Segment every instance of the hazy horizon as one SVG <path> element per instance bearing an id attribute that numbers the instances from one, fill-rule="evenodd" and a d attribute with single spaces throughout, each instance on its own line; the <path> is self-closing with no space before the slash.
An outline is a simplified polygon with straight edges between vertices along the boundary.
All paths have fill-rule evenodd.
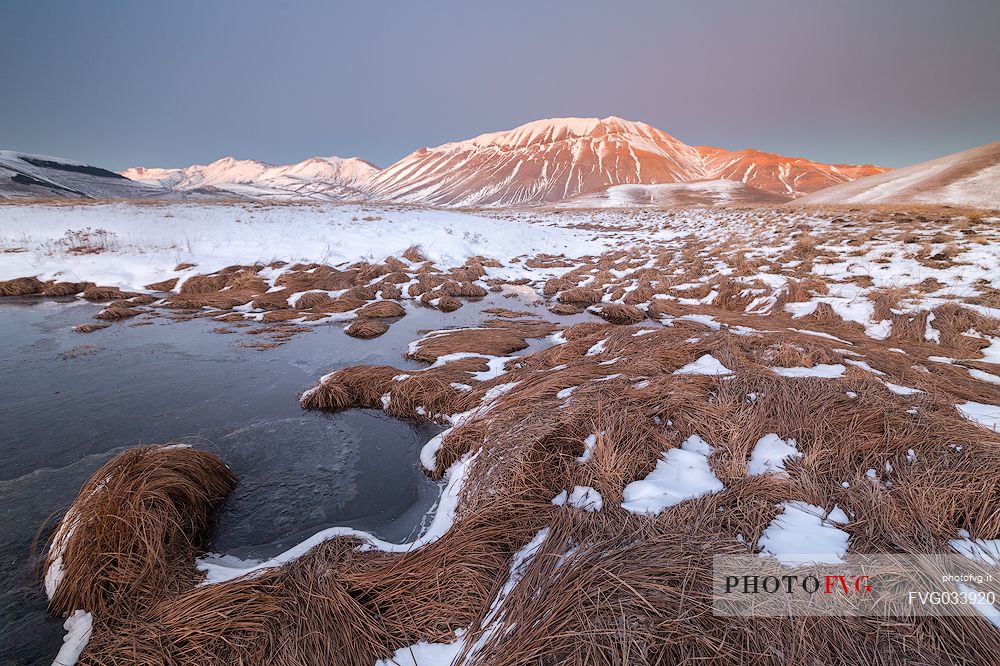
<path id="1" fill-rule="evenodd" d="M 1000 3 L 969 0 L 945 4 L 922 0 L 806 4 L 787 2 L 675 4 L 634 1 L 614 6 L 579 2 L 511 2 L 499 7 L 451 2 L 341 6 L 321 2 L 91 3 L 41 1 L 0 6 L 0 78 L 4 83 L 0 147 L 76 159 L 118 171 L 131 166 L 174 167 L 208 163 L 226 156 L 284 165 L 315 156 L 356 156 L 383 167 L 419 148 L 512 128 L 541 118 L 618 116 L 648 123 L 692 145 L 755 149 L 830 163 L 867 163 L 899 167 L 1000 139 Z"/>

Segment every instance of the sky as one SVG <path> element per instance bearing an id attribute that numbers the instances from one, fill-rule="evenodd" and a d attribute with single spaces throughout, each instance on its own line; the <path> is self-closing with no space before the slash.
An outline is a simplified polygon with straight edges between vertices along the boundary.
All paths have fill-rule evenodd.
<path id="1" fill-rule="evenodd" d="M 895 168 L 1000 139 L 1000 3 L 995 0 L 876 0 L 634 1 L 599 2 L 554 0 L 355 2 L 225 0 L 168 2 L 1 0 L 0 5 L 0 147 L 71 158 L 114 169 L 136 166 L 183 166 L 231 156 L 281 164 L 319 155 L 359 156 L 384 167 L 415 149 L 513 127 L 538 118 L 616 116 L 647 122 L 689 144 L 758 149 L 833 163 L 872 163 Z"/>

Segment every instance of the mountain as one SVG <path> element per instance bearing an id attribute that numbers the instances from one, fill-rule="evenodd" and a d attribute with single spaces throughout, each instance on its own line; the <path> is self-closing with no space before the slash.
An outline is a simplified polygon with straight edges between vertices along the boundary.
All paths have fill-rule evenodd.
<path id="1" fill-rule="evenodd" d="M 379 169 L 360 158 L 315 157 L 296 164 L 276 166 L 253 160 L 242 160 L 226 157 L 206 165 L 198 165 L 174 169 L 134 167 L 121 172 L 122 175 L 136 181 L 176 191 L 210 190 L 223 194 L 228 193 L 256 198 L 277 198 L 281 199 L 304 198 L 338 200 L 363 198 L 358 189 Z"/>
<path id="2" fill-rule="evenodd" d="M 736 151 L 689 145 L 648 124 L 612 117 L 604 118 L 562 118 L 534 121 L 508 131 L 484 134 L 471 139 L 417 150 L 383 170 L 359 158 L 315 157 L 296 164 L 279 166 L 227 157 L 208 164 L 177 168 L 130 167 L 119 174 L 64 159 L 0 152 L 0 196 L 165 197 L 233 197 L 259 199 L 348 201 L 365 200 L 457 207 L 538 205 L 651 206 L 733 203 L 775 203 L 794 199 L 828 187 L 886 171 L 873 165 L 831 165 L 749 149 Z"/>
<path id="3" fill-rule="evenodd" d="M 143 198 L 163 196 L 167 193 L 164 189 L 134 181 L 108 170 L 63 158 L 32 154 L 0 149 L 0 198 L 32 198 L 36 197 L 79 198 Z"/>
<path id="4" fill-rule="evenodd" d="M 606 191 L 610 186 L 630 184 L 655 184 L 728 179 L 777 195 L 795 197 L 847 180 L 884 171 L 876 166 L 831 165 L 750 150 L 732 152 L 718 148 L 690 146 L 648 124 L 610 117 L 606 118 L 564 118 L 534 121 L 508 131 L 485 134 L 468 140 L 449 143 L 433 148 L 422 148 L 374 175 L 364 189 L 371 198 L 448 206 L 494 206 L 553 203 Z"/>
<path id="5" fill-rule="evenodd" d="M 778 154 L 749 149 L 733 151 L 699 145 L 698 150 L 704 162 L 706 170 L 713 178 L 738 181 L 763 191 L 790 197 L 797 197 L 835 185 L 887 171 L 883 168 L 871 165 L 821 164 L 803 158 L 787 157 Z"/>
<path id="6" fill-rule="evenodd" d="M 1000 208 L 1000 141 L 974 148 L 829 188 L 799 199 L 797 203 L 810 204 L 873 204 L 888 203 L 911 204 L 917 203 L 962 205 L 987 208 Z"/>

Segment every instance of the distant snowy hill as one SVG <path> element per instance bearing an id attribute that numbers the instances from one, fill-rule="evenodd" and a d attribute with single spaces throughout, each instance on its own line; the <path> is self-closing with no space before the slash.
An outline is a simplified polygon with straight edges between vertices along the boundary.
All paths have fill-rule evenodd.
<path id="1" fill-rule="evenodd" d="M 1000 209 L 1000 141 L 971 149 L 825 189 L 797 201 L 806 204 L 844 204 L 917 203 L 963 205 Z"/>
<path id="2" fill-rule="evenodd" d="M 162 196 L 167 192 L 162 188 L 134 181 L 108 170 L 63 158 L 4 150 L 0 150 L 0 198 L 56 197 L 61 198 L 142 198 Z"/>
<path id="3" fill-rule="evenodd" d="M 372 198 L 449 206 L 493 206 L 555 203 L 584 195 L 603 192 L 613 185 L 670 183 L 727 179 L 774 194 L 795 197 L 847 180 L 884 171 L 875 166 L 829 165 L 750 150 L 733 152 L 715 148 L 690 146 L 647 124 L 610 117 L 606 118 L 564 118 L 535 121 L 508 131 L 487 134 L 433 148 L 422 148 L 374 175 L 366 189 Z"/>
<path id="4" fill-rule="evenodd" d="M 122 175 L 136 181 L 177 191 L 207 190 L 255 198 L 347 200 L 365 198 L 358 190 L 379 169 L 360 158 L 314 157 L 293 165 L 276 166 L 253 160 L 240 160 L 227 157 L 208 164 L 172 169 L 135 167 L 122 171 Z"/>

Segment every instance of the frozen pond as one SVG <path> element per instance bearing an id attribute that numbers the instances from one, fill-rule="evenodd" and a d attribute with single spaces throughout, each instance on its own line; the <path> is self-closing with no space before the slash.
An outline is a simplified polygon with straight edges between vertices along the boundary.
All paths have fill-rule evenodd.
<path id="1" fill-rule="evenodd" d="M 179 440 L 220 455 L 241 479 L 221 513 L 212 550 L 246 558 L 272 556 L 326 526 L 345 525 L 364 529 L 393 542 L 413 538 L 441 490 L 419 470 L 418 449 L 440 429 L 389 418 L 375 410 L 355 410 L 333 415 L 301 410 L 296 398 L 326 372 L 347 365 L 376 362 L 416 368 L 401 357 L 409 341 L 419 336 L 418 329 L 463 324 L 479 307 L 467 307 L 451 315 L 416 307 L 376 341 L 359 341 L 344 335 L 337 325 L 320 326 L 275 349 L 260 351 L 239 346 L 259 336 L 215 334 L 219 322 L 201 319 L 177 323 L 161 318 L 131 320 L 92 334 L 75 334 L 70 326 L 87 322 L 100 307 L 79 300 L 0 299 L 0 521 L 4 525 L 0 590 L 0 661 L 4 664 L 50 664 L 62 639 L 61 620 L 49 618 L 31 550 L 39 526 L 60 517 L 88 476 L 125 447 Z"/>

